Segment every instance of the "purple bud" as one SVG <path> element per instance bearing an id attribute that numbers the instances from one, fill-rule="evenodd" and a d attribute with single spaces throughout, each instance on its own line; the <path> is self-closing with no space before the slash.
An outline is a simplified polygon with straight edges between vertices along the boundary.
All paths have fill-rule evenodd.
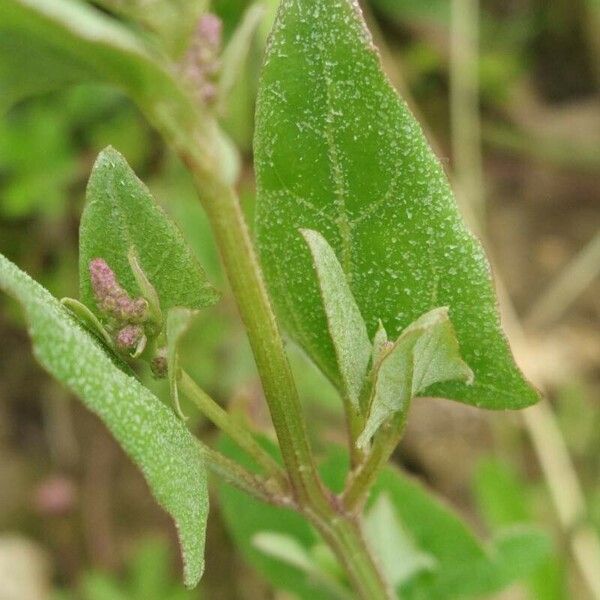
<path id="1" fill-rule="evenodd" d="M 199 20 L 197 27 L 197 35 L 198 41 L 202 42 L 205 46 L 211 47 L 217 50 L 221 46 L 222 32 L 222 22 L 219 17 L 211 13 L 205 13 Z"/>
<path id="2" fill-rule="evenodd" d="M 145 333 L 141 325 L 126 325 L 117 334 L 115 342 L 119 350 L 124 351 L 130 351 L 135 349 Z"/>
<path id="3" fill-rule="evenodd" d="M 215 100 L 217 93 L 216 78 L 221 66 L 219 57 L 221 49 L 222 37 L 222 21 L 215 15 L 207 12 L 199 20 L 194 37 L 181 65 L 181 71 L 184 77 L 195 91 L 198 98 L 203 104 L 209 104 Z"/>
<path id="4" fill-rule="evenodd" d="M 114 273 L 103 259 L 99 258 L 96 258 L 89 262 L 89 267 L 92 289 L 97 299 L 101 302 L 108 296 L 113 294 L 115 290 L 120 289 Z"/>
<path id="5" fill-rule="evenodd" d="M 152 372 L 156 378 L 164 378 L 167 376 L 168 368 L 167 355 L 167 351 L 166 346 L 162 348 L 158 349 L 155 355 L 152 359 L 150 364 Z"/>
<path id="6" fill-rule="evenodd" d="M 148 301 L 143 298 L 132 299 L 127 292 L 120 285 L 115 274 L 103 258 L 94 258 L 89 265 L 89 269 L 92 288 L 100 310 L 120 323 L 144 323 L 148 317 Z"/>

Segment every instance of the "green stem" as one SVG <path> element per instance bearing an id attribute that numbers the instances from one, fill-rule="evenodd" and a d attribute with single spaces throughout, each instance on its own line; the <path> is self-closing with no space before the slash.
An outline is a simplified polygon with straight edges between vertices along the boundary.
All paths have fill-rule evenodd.
<path id="1" fill-rule="evenodd" d="M 201 445 L 202 451 L 208 468 L 226 482 L 245 492 L 261 501 L 279 506 L 284 506 L 289 507 L 293 506 L 293 501 L 291 497 L 282 494 L 281 490 L 278 485 L 273 485 L 273 480 L 267 480 L 241 467 L 237 462 L 233 461 L 217 451 L 212 449 L 207 446 Z"/>
<path id="2" fill-rule="evenodd" d="M 182 371 L 179 380 L 179 387 L 183 392 L 198 408 L 206 417 L 234 441 L 242 449 L 247 452 L 266 473 L 274 478 L 284 490 L 289 486 L 286 474 L 276 460 L 261 447 L 249 431 L 236 423 L 234 419 L 202 389 L 192 379 L 186 372 Z"/>
<path id="3" fill-rule="evenodd" d="M 368 457 L 352 474 L 342 496 L 342 502 L 346 510 L 350 512 L 358 512 L 366 499 L 369 491 L 377 479 L 381 470 L 387 463 L 401 439 L 404 432 L 408 410 L 408 405 L 404 410 L 396 415 L 391 422 L 384 425 L 376 437 Z"/>
<path id="4" fill-rule="evenodd" d="M 335 512 L 325 517 L 313 515 L 305 511 L 307 517 L 319 532 L 337 556 L 345 570 L 353 591 L 361 598 L 368 600 L 397 600 L 397 597 L 390 585 L 386 582 L 374 557 L 370 552 L 359 521 L 357 517 Z"/>

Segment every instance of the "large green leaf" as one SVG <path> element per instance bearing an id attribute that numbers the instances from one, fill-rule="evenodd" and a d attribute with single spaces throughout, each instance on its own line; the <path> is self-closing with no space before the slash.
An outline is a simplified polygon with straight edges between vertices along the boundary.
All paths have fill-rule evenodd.
<path id="1" fill-rule="evenodd" d="M 89 265 L 94 258 L 103 258 L 116 275 L 121 285 L 131 294 L 137 295 L 141 292 L 134 276 L 128 257 L 131 247 L 135 250 L 141 267 L 158 294 L 161 309 L 164 315 L 173 307 L 202 308 L 215 303 L 219 296 L 208 282 L 202 269 L 177 228 L 156 203 L 146 186 L 138 179 L 123 157 L 111 147 L 99 154 L 88 184 L 87 199 L 80 226 L 80 290 L 82 302 L 98 312 L 90 280 Z"/>
<path id="2" fill-rule="evenodd" d="M 426 394 L 450 398 L 488 408 L 520 408 L 534 403 L 539 398 L 516 367 L 500 325 L 488 263 L 477 240 L 469 233 L 460 217 L 443 169 L 427 144 L 422 131 L 385 76 L 355 0 L 333 0 L 325 4 L 306 0 L 283 0 L 271 37 L 259 92 L 255 146 L 258 183 L 257 236 L 266 278 L 280 314 L 292 335 L 334 382 L 341 384 L 333 347 L 328 335 L 326 319 L 311 268 L 311 258 L 298 231 L 302 227 L 320 232 L 335 250 L 372 337 L 380 317 L 391 339 L 426 311 L 448 305 L 464 360 L 475 373 L 475 385 L 454 382 L 432 385 Z"/>
<path id="3" fill-rule="evenodd" d="M 25 311 L 36 357 L 48 371 L 82 399 L 86 406 L 100 417 L 135 463 L 139 466 L 157 500 L 175 521 L 183 550 L 186 585 L 195 585 L 200 579 L 204 563 L 204 542 L 208 505 L 208 496 L 202 448 L 169 409 L 134 378 L 119 368 L 94 337 L 81 327 L 66 309 L 42 287 L 0 254 L 0 288 L 18 301 Z"/>

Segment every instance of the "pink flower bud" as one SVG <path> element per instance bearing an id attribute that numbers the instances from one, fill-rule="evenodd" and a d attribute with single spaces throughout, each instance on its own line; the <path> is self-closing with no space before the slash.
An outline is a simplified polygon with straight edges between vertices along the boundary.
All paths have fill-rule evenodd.
<path id="1" fill-rule="evenodd" d="M 144 335 L 144 331 L 142 325 L 127 325 L 118 332 L 115 340 L 117 348 L 122 351 L 128 351 L 135 350 L 138 344 Z"/>
<path id="2" fill-rule="evenodd" d="M 222 38 L 222 21 L 215 15 L 207 12 L 200 19 L 193 39 L 181 65 L 181 73 L 195 91 L 198 98 L 205 105 L 215 101 L 217 93 L 216 78 L 221 66 L 220 57 Z"/>
<path id="3" fill-rule="evenodd" d="M 127 292 L 120 285 L 114 273 L 103 258 L 95 258 L 90 262 L 89 267 L 92 288 L 100 310 L 120 323 L 144 323 L 148 317 L 148 302 L 143 298 L 132 299 Z"/>
<path id="4" fill-rule="evenodd" d="M 220 48 L 222 36 L 222 23 L 219 17 L 211 13 L 206 13 L 199 19 L 197 27 L 197 40 L 201 42 L 206 46 L 217 50 Z"/>
<path id="5" fill-rule="evenodd" d="M 90 262 L 89 267 L 92 288 L 96 297 L 99 302 L 103 302 L 105 298 L 113 294 L 115 290 L 120 289 L 114 273 L 103 259 L 99 258 L 95 258 Z"/>

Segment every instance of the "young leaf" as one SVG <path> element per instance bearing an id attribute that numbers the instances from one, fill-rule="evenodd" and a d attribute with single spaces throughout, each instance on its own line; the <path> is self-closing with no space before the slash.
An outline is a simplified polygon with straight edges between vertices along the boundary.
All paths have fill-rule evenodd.
<path id="1" fill-rule="evenodd" d="M 387 333 L 385 329 L 381 320 L 379 320 L 377 329 L 373 339 L 373 344 L 371 362 L 372 366 L 376 363 L 388 342 L 388 338 Z"/>
<path id="2" fill-rule="evenodd" d="M 188 419 L 182 412 L 179 400 L 178 387 L 178 372 L 179 366 L 178 349 L 178 345 L 181 338 L 187 331 L 198 312 L 188 309 L 180 307 L 175 307 L 170 310 L 167 316 L 166 330 L 167 344 L 167 363 L 169 383 L 171 399 L 176 411 L 183 420 Z"/>
<path id="3" fill-rule="evenodd" d="M 453 381 L 432 386 L 427 395 L 441 396 L 488 408 L 521 408 L 537 401 L 538 396 L 516 367 L 500 325 L 489 267 L 479 243 L 468 231 L 460 217 L 442 167 L 430 149 L 418 125 L 387 80 L 355 0 L 332 0 L 326 4 L 305 0 L 283 0 L 270 41 L 258 96 L 255 150 L 258 183 L 257 238 L 266 278 L 279 313 L 291 334 L 334 382 L 341 388 L 341 379 L 317 285 L 311 274 L 311 256 L 297 236 L 298 227 L 322 232 L 336 252 L 371 337 L 375 332 L 380 317 L 392 340 L 417 317 L 437 306 L 449 306 L 464 359 L 476 373 L 473 387 Z"/>
<path id="4" fill-rule="evenodd" d="M 410 401 L 433 384 L 456 379 L 472 383 L 473 374 L 470 368 L 461 358 L 454 330 L 450 321 L 447 308 L 437 308 L 425 314 L 404 330 L 392 348 L 375 366 L 374 382 L 368 417 L 363 431 L 357 441 L 359 447 L 364 446 L 383 422 L 392 414 L 407 409 Z"/>
<path id="5" fill-rule="evenodd" d="M 324 238 L 318 232 L 309 230 L 300 230 L 311 252 L 327 322 L 330 338 L 335 350 L 338 371 L 340 375 L 345 397 L 358 409 L 359 397 L 372 353 L 372 348 L 365 324 L 347 283 L 344 272 L 333 250 Z"/>
<path id="6" fill-rule="evenodd" d="M 370 508 L 365 521 L 366 535 L 373 549 L 380 561 L 383 570 L 394 587 L 406 582 L 416 574 L 424 570 L 430 571 L 435 568 L 436 561 L 429 555 L 417 548 L 397 518 L 393 504 L 388 494 L 382 492 Z"/>
<path id="7" fill-rule="evenodd" d="M 65 308 L 42 287 L 0 254 L 0 288 L 18 301 L 25 311 L 36 357 L 48 371 L 82 399 L 86 406 L 100 417 L 135 463 L 139 466 L 158 502 L 173 518 L 177 526 L 184 556 L 186 585 L 193 586 L 199 581 L 203 568 L 204 539 L 208 507 L 208 495 L 202 449 L 183 425 L 164 404 L 136 380 L 118 368 L 96 338 L 85 330 Z"/>
<path id="8" fill-rule="evenodd" d="M 138 295 L 142 292 L 128 258 L 134 249 L 137 262 L 156 291 L 163 313 L 176 306 L 199 309 L 217 302 L 218 294 L 208 282 L 202 269 L 177 228 L 155 202 L 146 186 L 138 179 L 125 160 L 115 149 L 107 148 L 98 156 L 88 184 L 86 202 L 80 225 L 80 291 L 82 301 L 99 314 L 90 280 L 89 265 L 94 258 L 103 258 L 114 272 L 121 285 L 132 295 Z"/>

